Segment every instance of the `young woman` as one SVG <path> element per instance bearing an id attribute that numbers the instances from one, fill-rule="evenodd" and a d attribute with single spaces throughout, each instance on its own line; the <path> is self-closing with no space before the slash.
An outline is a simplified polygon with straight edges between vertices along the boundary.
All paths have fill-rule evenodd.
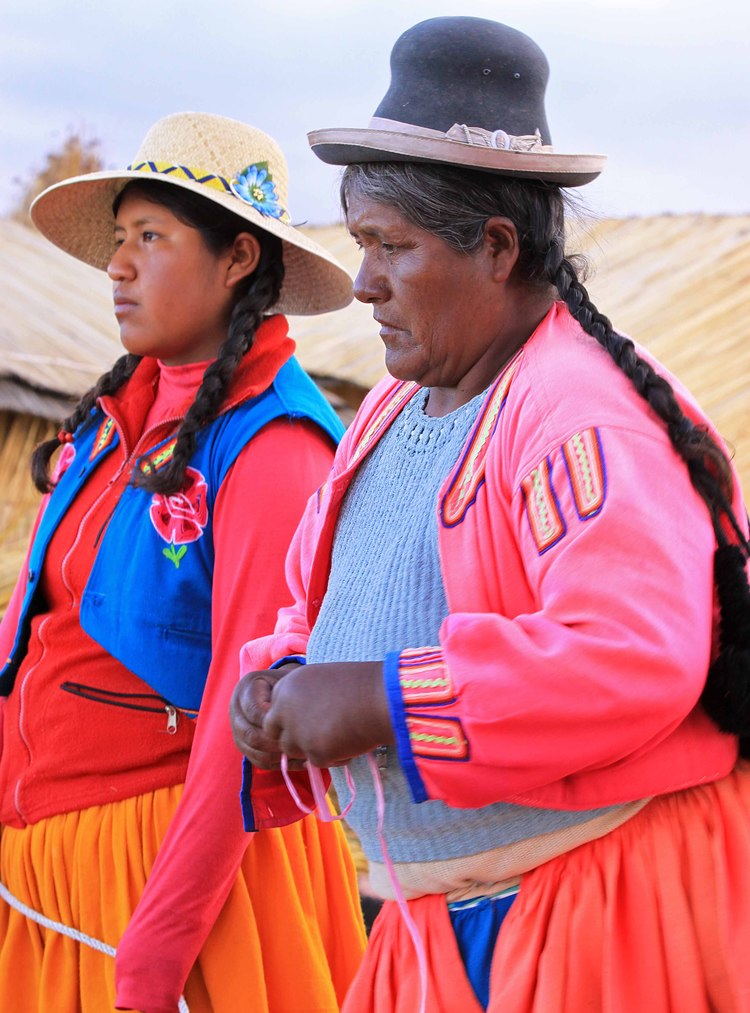
<path id="1" fill-rule="evenodd" d="M 341 197 L 348 227 L 363 253 L 354 294 L 374 310 L 391 374 L 364 403 L 337 452 L 332 475 L 295 536 L 288 572 L 296 604 L 281 614 L 275 634 L 245 645 L 245 676 L 232 699 L 236 743 L 256 765 L 279 767 L 282 755 L 332 768 L 341 801 L 348 799 L 340 765 L 347 761 L 357 794 L 349 818 L 370 861 L 370 882 L 386 899 L 345 1007 L 350 1013 L 581 1013 L 675 1013 L 730 1013 L 750 1009 L 750 770 L 738 757 L 738 739 L 750 732 L 750 601 L 746 573 L 748 534 L 741 489 L 720 438 L 683 386 L 610 324 L 591 302 L 565 249 L 564 186 L 580 186 L 602 170 L 601 156 L 559 154 L 550 145 L 543 104 L 547 62 L 532 40 L 506 26 L 474 18 L 437 18 L 408 30 L 393 49 L 391 87 L 368 128 L 316 131 L 310 141 L 324 160 L 345 164 Z M 266 801 L 250 792 L 246 798 L 255 814 Z"/>
<path id="2" fill-rule="evenodd" d="M 277 828 L 246 835 L 235 803 L 241 786 L 225 712 L 238 674 L 238 650 L 250 631 L 266 633 L 286 596 L 283 569 L 286 548 L 309 495 L 326 476 L 341 429 L 333 412 L 296 362 L 283 313 L 319 313 L 349 302 L 351 281 L 327 253 L 289 225 L 284 157 L 272 138 L 251 127 L 214 115 L 176 114 L 155 124 L 129 168 L 71 179 L 44 192 L 33 205 L 33 221 L 54 244 L 109 273 L 124 355 L 81 401 L 54 439 L 34 452 L 33 475 L 45 496 L 23 573 L 2 626 L 3 751 L 0 760 L 0 1009 L 96 1013 L 113 1008 L 170 1013 L 182 1002 L 193 1013 L 337 1008 L 361 956 L 363 936 L 351 861 L 339 830 L 299 816 L 293 805 L 277 812 Z"/>

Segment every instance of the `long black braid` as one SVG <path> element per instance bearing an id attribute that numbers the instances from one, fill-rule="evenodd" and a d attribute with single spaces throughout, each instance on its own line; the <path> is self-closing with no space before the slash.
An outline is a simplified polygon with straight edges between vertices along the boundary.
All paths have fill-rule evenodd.
<path id="1" fill-rule="evenodd" d="M 128 193 L 135 192 L 149 201 L 163 205 L 185 223 L 199 230 L 208 248 L 217 253 L 227 248 L 239 232 L 249 231 L 259 239 L 261 250 L 258 267 L 244 283 L 232 313 L 227 338 L 220 348 L 217 357 L 206 370 L 196 395 L 177 433 L 177 439 L 169 464 L 158 471 L 135 470 L 133 482 L 152 491 L 170 495 L 182 489 L 186 467 L 195 449 L 198 434 L 216 415 L 225 399 L 233 376 L 239 364 L 252 345 L 257 330 L 265 314 L 278 300 L 284 276 L 281 240 L 197 194 L 160 181 L 140 180 L 125 187 Z M 71 415 L 63 421 L 59 435 L 39 445 L 32 456 L 32 478 L 42 493 L 50 490 L 49 463 L 54 453 L 88 417 L 98 398 L 116 392 L 132 375 L 141 357 L 129 354 L 120 358 L 81 399 Z M 125 193 L 124 189 L 115 201 L 113 209 L 115 215 Z"/>
<path id="2" fill-rule="evenodd" d="M 739 736 L 742 755 L 750 756 L 750 592 L 746 570 L 750 546 L 732 509 L 732 474 L 726 455 L 705 426 L 694 424 L 683 412 L 670 384 L 639 356 L 632 341 L 615 331 L 609 319 L 596 308 L 581 280 L 576 260 L 565 255 L 565 207 L 570 198 L 558 186 L 536 181 L 524 181 L 456 167 L 408 163 L 373 163 L 347 166 L 341 182 L 341 199 L 345 214 L 350 193 L 394 207 L 405 219 L 443 239 L 453 249 L 469 254 L 480 247 L 486 220 L 500 214 L 515 223 L 520 245 L 517 269 L 520 279 L 531 285 L 553 286 L 579 325 L 601 345 L 664 424 L 675 450 L 685 462 L 693 486 L 706 504 L 717 542 L 714 560 L 714 577 L 720 611 L 720 650 L 709 671 L 700 702 L 722 730 Z"/>
<path id="3" fill-rule="evenodd" d="M 32 480 L 39 491 L 45 493 L 51 491 L 49 468 L 51 458 L 63 443 L 68 442 L 72 435 L 87 419 L 98 398 L 115 393 L 132 375 L 140 360 L 140 356 L 125 354 L 117 360 L 111 370 L 101 376 L 90 390 L 83 395 L 70 415 L 62 421 L 59 434 L 39 444 L 31 455 L 31 468 Z"/>

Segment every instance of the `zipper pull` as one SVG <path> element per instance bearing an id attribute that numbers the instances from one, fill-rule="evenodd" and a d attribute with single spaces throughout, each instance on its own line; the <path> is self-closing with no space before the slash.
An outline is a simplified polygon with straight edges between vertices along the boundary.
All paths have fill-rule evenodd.
<path id="1" fill-rule="evenodd" d="M 167 726 L 166 730 L 168 734 L 175 734 L 177 730 L 178 717 L 176 708 L 174 706 L 167 704 L 165 708 L 167 716 Z"/>

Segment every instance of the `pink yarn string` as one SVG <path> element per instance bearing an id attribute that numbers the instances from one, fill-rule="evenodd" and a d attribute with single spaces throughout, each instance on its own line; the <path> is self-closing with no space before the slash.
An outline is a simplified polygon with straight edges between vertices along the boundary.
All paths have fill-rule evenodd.
<path id="1" fill-rule="evenodd" d="M 287 787 L 297 807 L 306 814 L 315 814 L 324 822 L 334 822 L 345 818 L 351 809 L 355 798 L 355 786 L 348 767 L 346 769 L 346 778 L 350 793 L 350 800 L 338 816 L 331 812 L 327 800 L 325 787 L 320 769 L 306 761 L 305 766 L 308 775 L 315 804 L 313 808 L 308 807 L 301 799 L 288 772 L 288 759 L 286 754 L 281 755 L 281 772 Z"/>
<path id="2" fill-rule="evenodd" d="M 417 958 L 420 978 L 420 1002 L 419 1013 L 425 1013 L 427 992 L 427 964 L 425 947 L 417 927 L 408 909 L 408 905 L 398 880 L 394 866 L 387 849 L 383 828 L 384 824 L 385 804 L 382 783 L 375 756 L 368 752 L 367 757 L 371 772 L 376 796 L 378 822 L 377 831 L 384 861 L 400 912 L 411 938 Z"/>
<path id="3" fill-rule="evenodd" d="M 394 865 L 387 849 L 384 832 L 385 803 L 382 783 L 374 753 L 368 753 L 367 757 L 375 789 L 378 825 L 377 832 L 386 868 L 399 910 L 411 938 L 418 964 L 420 980 L 420 1000 L 419 1013 L 425 1013 L 427 992 L 427 963 L 425 947 L 417 927 L 409 911 L 407 903 L 397 877 Z M 307 806 L 300 798 L 289 775 L 287 755 L 281 754 L 281 771 L 289 792 L 299 809 L 307 814 L 315 813 L 324 823 L 344 819 L 351 809 L 355 798 L 355 787 L 348 765 L 346 769 L 346 780 L 351 794 L 349 802 L 338 817 L 331 813 L 326 798 L 326 791 L 320 769 L 306 761 L 305 766 L 310 782 L 315 805 L 314 809 Z"/>

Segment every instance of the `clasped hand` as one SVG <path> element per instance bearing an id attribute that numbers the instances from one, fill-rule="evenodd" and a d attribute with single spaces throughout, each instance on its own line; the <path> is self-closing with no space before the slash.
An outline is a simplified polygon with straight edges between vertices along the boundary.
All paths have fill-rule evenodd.
<path id="1" fill-rule="evenodd" d="M 382 662 L 344 662 L 309 665 L 289 664 L 274 670 L 248 673 L 242 677 L 234 691 L 230 705 L 230 717 L 234 739 L 238 748 L 255 766 L 266 769 L 279 769 L 282 752 L 288 756 L 290 768 L 301 767 L 306 759 L 319 768 L 339 765 L 380 745 L 393 744 L 394 739 L 383 678 Z"/>

